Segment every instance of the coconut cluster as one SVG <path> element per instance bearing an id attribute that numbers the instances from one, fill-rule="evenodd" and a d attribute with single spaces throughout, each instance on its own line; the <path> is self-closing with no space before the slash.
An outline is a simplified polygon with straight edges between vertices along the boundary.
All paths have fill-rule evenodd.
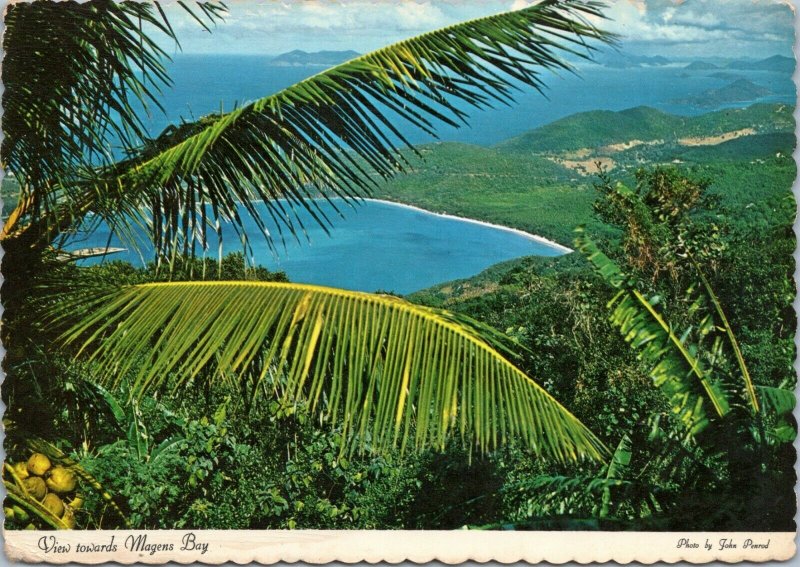
<path id="1" fill-rule="evenodd" d="M 19 462 L 11 465 L 15 475 L 29 496 L 38 502 L 54 516 L 59 519 L 69 528 L 74 528 L 75 524 L 74 512 L 82 506 L 83 499 L 76 494 L 77 478 L 72 470 L 58 465 L 53 466 L 49 458 L 42 453 L 34 452 L 26 462 Z M 29 530 L 38 529 L 31 520 L 30 513 L 20 506 L 4 507 L 6 521 L 10 521 Z"/>

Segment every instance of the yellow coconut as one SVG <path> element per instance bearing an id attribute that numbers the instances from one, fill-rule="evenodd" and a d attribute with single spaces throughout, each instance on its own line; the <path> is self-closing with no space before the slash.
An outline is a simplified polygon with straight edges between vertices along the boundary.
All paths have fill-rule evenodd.
<path id="1" fill-rule="evenodd" d="M 75 489 L 77 480 L 73 472 L 70 470 L 60 466 L 57 466 L 51 469 L 49 477 L 46 480 L 47 487 L 52 491 L 61 494 L 69 493 Z"/>
<path id="2" fill-rule="evenodd" d="M 48 457 L 41 453 L 33 453 L 27 462 L 27 469 L 32 475 L 43 476 L 51 467 L 51 463 Z"/>
<path id="3" fill-rule="evenodd" d="M 29 473 L 27 468 L 27 464 L 23 462 L 20 462 L 13 465 L 13 469 L 16 476 L 23 480 L 29 477 Z"/>
<path id="4" fill-rule="evenodd" d="M 44 480 L 36 475 L 23 481 L 23 484 L 28 493 L 36 500 L 41 500 L 47 492 L 47 488 Z"/>
<path id="5" fill-rule="evenodd" d="M 8 520 L 12 520 L 15 518 L 15 514 L 13 509 L 9 507 L 4 507 L 4 511 L 5 519 Z"/>
<path id="6" fill-rule="evenodd" d="M 60 518 L 64 514 L 65 508 L 63 501 L 55 493 L 49 492 L 51 493 L 46 494 L 42 501 L 42 505 L 46 508 L 55 516 Z"/>

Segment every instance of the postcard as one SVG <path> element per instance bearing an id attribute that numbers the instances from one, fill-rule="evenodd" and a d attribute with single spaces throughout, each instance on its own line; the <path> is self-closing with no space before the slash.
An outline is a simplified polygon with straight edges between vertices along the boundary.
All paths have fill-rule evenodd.
<path id="1" fill-rule="evenodd" d="M 404 0 L 58 1 L 10 2 L 3 11 L 2 274 L 4 552 L 10 561 L 42 563 L 404 562 L 765 562 L 791 559 L 796 549 L 795 296 L 795 16 L 793 4 L 776 0 Z"/>

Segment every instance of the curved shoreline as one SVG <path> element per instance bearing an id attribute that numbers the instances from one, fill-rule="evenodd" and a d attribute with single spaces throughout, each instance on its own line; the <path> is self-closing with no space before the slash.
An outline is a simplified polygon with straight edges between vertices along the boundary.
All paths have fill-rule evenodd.
<path id="1" fill-rule="evenodd" d="M 564 252 L 565 254 L 574 252 L 574 250 L 544 237 L 521 230 L 503 225 L 496 224 L 467 217 L 462 217 L 446 213 L 439 213 L 427 210 L 416 206 L 384 199 L 368 198 L 364 198 L 360 200 L 382 203 L 401 207 L 436 216 L 479 225 L 501 230 L 515 234 Z"/>

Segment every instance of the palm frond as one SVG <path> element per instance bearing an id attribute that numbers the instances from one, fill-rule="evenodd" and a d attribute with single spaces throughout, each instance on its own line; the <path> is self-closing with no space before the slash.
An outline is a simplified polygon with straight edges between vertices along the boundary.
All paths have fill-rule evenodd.
<path id="1" fill-rule="evenodd" d="M 728 413 L 730 407 L 725 390 L 720 382 L 690 350 L 656 309 L 657 300 L 649 300 L 633 285 L 611 259 L 607 257 L 585 233 L 580 227 L 576 232 L 576 246 L 606 282 L 620 290 L 609 304 L 611 322 L 619 329 L 626 341 L 639 351 L 639 359 L 651 364 L 650 375 L 654 382 L 667 396 L 675 414 L 690 435 L 695 435 L 706 427 L 710 417 L 706 408 L 709 403 L 715 415 L 722 416 Z M 703 327 L 709 327 L 707 319 Z"/>
<path id="2" fill-rule="evenodd" d="M 543 71 L 573 70 L 563 55 L 589 58 L 596 42 L 612 42 L 614 37 L 591 24 L 587 17 L 600 17 L 603 4 L 588 0 L 546 0 L 522 10 L 481 18 L 430 32 L 359 57 L 227 113 L 211 115 L 194 122 L 169 127 L 130 159 L 90 174 L 70 191 L 72 198 L 59 217 L 44 219 L 51 231 L 84 216 L 90 211 L 120 222 L 128 216 L 139 216 L 142 204 L 151 207 L 155 243 L 162 252 L 182 246 L 182 252 L 208 246 L 207 233 L 222 220 L 244 227 L 236 205 L 241 204 L 272 243 L 253 201 L 264 201 L 283 232 L 298 236 L 304 230 L 295 209 L 308 210 L 323 227 L 330 223 L 311 197 L 340 197 L 350 201 L 366 194 L 380 181 L 408 168 L 399 148 L 408 144 L 400 130 L 409 125 L 432 135 L 440 124 L 455 126 L 465 123 L 465 108 L 483 108 L 512 101 L 513 91 L 523 84 L 543 91 Z"/>
<path id="3" fill-rule="evenodd" d="M 141 116 L 151 107 L 160 108 L 159 97 L 162 88 L 170 83 L 162 62 L 169 56 L 150 34 L 155 29 L 169 39 L 178 40 L 159 5 L 132 1 L 90 0 L 86 2 L 15 2 L 6 7 L 3 45 L 3 116 L 2 167 L 16 176 L 22 192 L 16 217 L 33 218 L 50 215 L 70 197 L 66 192 L 80 177 L 79 170 L 91 171 L 98 165 L 115 163 L 114 146 L 136 147 L 146 138 Z M 225 9 L 223 4 L 199 3 L 198 8 L 205 22 L 218 21 Z"/>
<path id="4" fill-rule="evenodd" d="M 87 292 L 65 303 L 66 307 L 54 317 L 57 324 L 72 324 L 62 337 L 67 344 L 79 345 L 98 368 L 98 379 L 109 385 L 130 374 L 132 392 L 135 397 L 164 388 L 180 389 L 193 380 L 234 380 L 252 396 L 271 395 L 293 404 L 304 399 L 322 420 L 343 428 L 343 438 L 380 449 L 395 446 L 442 447 L 449 432 L 456 431 L 486 451 L 513 437 L 521 440 L 537 454 L 561 460 L 600 459 L 607 453 L 602 443 L 548 393 L 500 355 L 491 345 L 493 338 L 464 318 L 439 310 L 414 305 L 399 298 L 306 285 L 268 282 L 185 282 L 136 285 L 103 292 Z"/>

